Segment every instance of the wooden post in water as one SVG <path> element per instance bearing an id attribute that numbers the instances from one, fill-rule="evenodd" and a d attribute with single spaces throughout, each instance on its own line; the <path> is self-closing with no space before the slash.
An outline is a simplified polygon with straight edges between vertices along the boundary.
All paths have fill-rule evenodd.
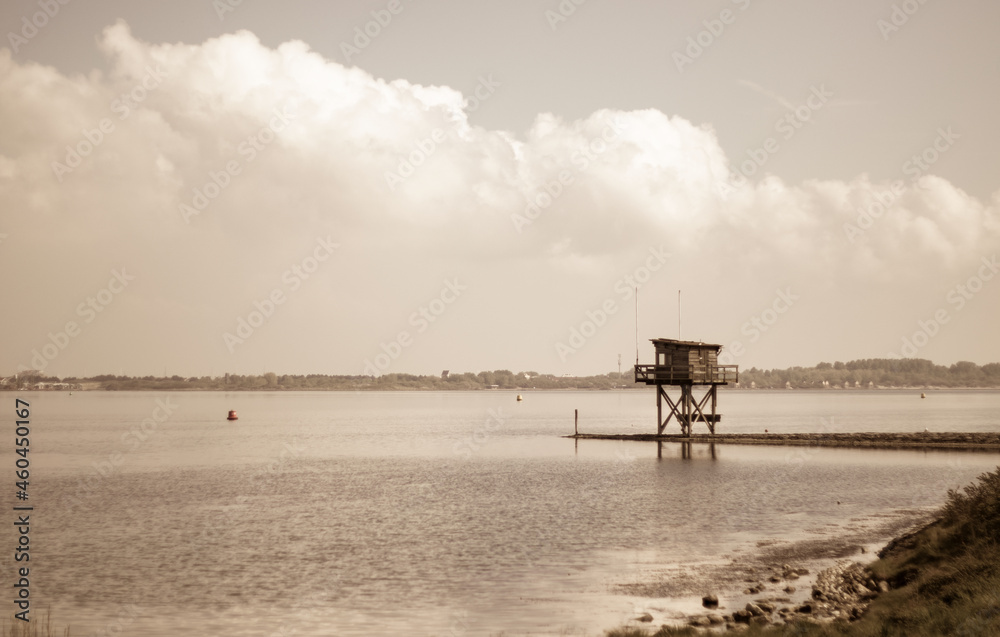
<path id="1" fill-rule="evenodd" d="M 578 436 L 578 409 L 574 409 L 574 434 Z"/>

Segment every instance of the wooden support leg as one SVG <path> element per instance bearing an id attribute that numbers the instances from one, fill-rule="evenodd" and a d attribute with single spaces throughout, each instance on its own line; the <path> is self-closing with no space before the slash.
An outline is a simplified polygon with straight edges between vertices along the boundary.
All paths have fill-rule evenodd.
<path id="1" fill-rule="evenodd" d="M 715 436 L 715 425 L 717 421 L 717 386 L 713 384 L 711 387 L 711 415 L 712 417 L 709 426 L 711 435 Z"/>
<path id="2" fill-rule="evenodd" d="M 671 419 L 675 417 L 679 423 L 682 436 L 691 437 L 693 422 L 697 420 L 707 424 L 710 434 L 714 436 L 716 423 L 719 418 L 717 408 L 717 385 L 711 384 L 701 398 L 696 401 L 693 391 L 693 385 L 680 385 L 681 395 L 675 403 L 663 385 L 657 383 L 657 434 L 662 436 Z M 663 407 L 665 401 L 667 409 Z"/>
<path id="3" fill-rule="evenodd" d="M 658 417 L 660 421 L 658 425 L 658 434 L 662 435 L 671 418 L 676 417 L 683 429 L 682 416 L 680 412 L 681 407 L 680 402 L 676 403 L 672 400 L 667 392 L 662 385 L 657 385 L 658 399 Z M 661 400 L 666 402 L 670 410 L 666 417 L 662 419 L 662 413 Z"/>
<path id="4" fill-rule="evenodd" d="M 682 411 L 683 415 L 682 432 L 685 436 L 691 436 L 692 404 L 692 385 L 681 385 L 682 393 Z"/>
<path id="5" fill-rule="evenodd" d="M 662 435 L 665 424 L 662 417 L 662 391 L 663 393 L 662 385 L 656 385 L 657 399 L 657 434 Z"/>
<path id="6" fill-rule="evenodd" d="M 685 416 L 684 412 L 685 400 L 685 395 L 683 386 L 681 386 L 681 394 L 678 400 L 676 408 L 678 422 L 681 430 L 681 434 L 684 435 L 685 431 Z"/>
<path id="7" fill-rule="evenodd" d="M 693 419 L 704 422 L 708 425 L 710 432 L 714 434 L 714 422 L 707 413 L 709 400 L 715 395 L 713 393 L 714 385 L 702 396 L 701 400 L 695 401 L 692 394 Z"/>
<path id="8" fill-rule="evenodd" d="M 700 421 L 707 421 L 708 419 L 705 413 L 706 409 L 706 405 L 711 394 L 707 393 L 699 401 L 695 401 L 692 392 L 692 400 L 693 414 L 692 412 L 693 419 Z"/>

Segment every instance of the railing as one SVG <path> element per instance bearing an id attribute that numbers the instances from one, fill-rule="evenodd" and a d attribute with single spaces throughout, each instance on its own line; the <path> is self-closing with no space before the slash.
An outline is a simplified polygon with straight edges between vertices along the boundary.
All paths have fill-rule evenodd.
<path id="1" fill-rule="evenodd" d="M 657 365 L 635 365 L 635 383 L 644 382 L 648 384 L 721 384 L 738 382 L 738 365 L 679 365 L 675 366 Z"/>

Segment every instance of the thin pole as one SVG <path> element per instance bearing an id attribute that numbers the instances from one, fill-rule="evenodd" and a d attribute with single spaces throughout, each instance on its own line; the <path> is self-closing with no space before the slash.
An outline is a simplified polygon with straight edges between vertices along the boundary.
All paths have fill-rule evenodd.
<path id="1" fill-rule="evenodd" d="M 682 339 L 681 338 L 681 290 L 678 290 L 678 340 Z"/>
<path id="2" fill-rule="evenodd" d="M 635 287 L 635 333 L 636 355 L 636 365 L 640 364 L 639 363 L 639 355 L 638 332 L 638 289 L 639 288 Z"/>
<path id="3" fill-rule="evenodd" d="M 578 409 L 574 409 L 574 434 L 578 436 Z"/>

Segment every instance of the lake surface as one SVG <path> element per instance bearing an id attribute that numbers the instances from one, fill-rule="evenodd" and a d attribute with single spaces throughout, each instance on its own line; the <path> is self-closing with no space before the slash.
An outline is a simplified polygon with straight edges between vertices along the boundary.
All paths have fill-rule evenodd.
<path id="1" fill-rule="evenodd" d="M 568 440 L 577 408 L 582 432 L 655 431 L 655 395 L 651 392 L 525 392 L 520 404 L 512 392 L 338 393 L 20 392 L 32 407 L 32 609 L 51 608 L 56 624 L 71 623 L 74 635 L 187 635 L 253 636 L 374 635 L 597 635 L 630 619 L 645 606 L 669 603 L 615 594 L 616 586 L 648 580 L 660 566 L 717 561 L 723 554 L 760 541 L 824 537 L 888 511 L 908 515 L 941 505 L 949 488 L 959 488 L 1000 463 L 1000 455 L 987 453 L 750 447 L 695 445 L 689 455 L 669 443 L 658 458 L 655 443 Z M 1000 391 L 934 391 L 921 401 L 918 391 L 722 391 L 719 400 L 723 432 L 916 431 L 996 431 L 1000 426 Z M 3 557 L 4 577 L 12 582 L 12 560 Z M 13 409 L 14 393 L 1 393 L 0 398 Z M 226 422 L 227 410 L 237 409 L 240 420 Z M 2 462 L 14 464 L 10 446 Z"/>

